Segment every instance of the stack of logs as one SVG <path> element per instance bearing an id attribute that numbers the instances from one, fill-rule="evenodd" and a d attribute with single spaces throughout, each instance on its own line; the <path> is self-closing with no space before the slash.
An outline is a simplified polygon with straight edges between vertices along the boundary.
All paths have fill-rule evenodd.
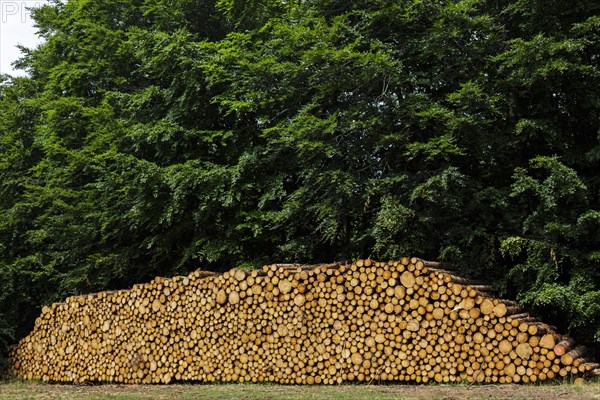
<path id="1" fill-rule="evenodd" d="M 585 349 L 527 314 L 513 303 L 489 296 L 490 287 L 473 283 L 441 268 L 439 263 L 405 258 L 398 262 L 378 262 L 359 260 L 352 264 L 304 265 L 276 264 L 252 271 L 237 269 L 221 274 L 197 270 L 187 277 L 159 278 L 126 291 L 108 292 L 68 298 L 66 302 L 44 307 L 32 333 L 11 351 L 14 374 L 26 379 L 59 382 L 169 383 L 174 381 L 221 382 L 276 382 L 286 384 L 332 384 L 346 381 L 467 382 L 510 383 L 543 381 L 563 377 L 575 378 L 598 374 L 598 365 L 584 359 Z"/>

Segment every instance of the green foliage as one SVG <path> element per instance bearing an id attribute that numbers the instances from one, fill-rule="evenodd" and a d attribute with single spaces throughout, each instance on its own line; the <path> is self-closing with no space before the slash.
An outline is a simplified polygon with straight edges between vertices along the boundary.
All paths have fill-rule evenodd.
<path id="1" fill-rule="evenodd" d="M 25 78 L 2 77 L 0 92 L 0 351 L 28 332 L 41 306 L 73 294 L 126 287 L 157 275 L 183 274 L 199 267 L 221 270 L 240 265 L 248 269 L 271 261 L 316 262 L 365 257 L 396 258 L 407 254 L 455 262 L 467 275 L 493 282 L 503 295 L 513 297 L 588 344 L 600 341 L 600 92 L 600 19 L 595 1 L 520 0 L 515 2 L 476 0 L 373 2 L 333 0 L 300 2 L 178 0 L 54 1 L 33 13 L 44 44 L 34 49 L 25 49 L 18 65 L 30 74 Z"/>
<path id="2" fill-rule="evenodd" d="M 597 240 L 590 240 L 587 222 L 594 224 L 598 213 L 589 209 L 588 190 L 576 171 L 566 166 L 556 157 L 536 157 L 530 161 L 530 169 L 516 168 L 511 195 L 523 215 L 519 219 L 522 231 L 519 236 L 511 236 L 503 240 L 501 247 L 502 252 L 517 262 L 508 275 L 519 298 L 522 302 L 558 320 L 567 317 L 570 330 L 587 330 L 587 334 L 600 338 L 600 305 L 598 301 L 600 294 L 597 284 Z M 591 243 L 590 248 L 581 246 Z"/>

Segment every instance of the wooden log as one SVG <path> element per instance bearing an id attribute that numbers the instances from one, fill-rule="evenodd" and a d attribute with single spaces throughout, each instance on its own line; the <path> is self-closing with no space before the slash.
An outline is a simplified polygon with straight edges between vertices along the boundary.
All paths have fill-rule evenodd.
<path id="1" fill-rule="evenodd" d="M 217 293 L 216 301 L 220 304 L 224 304 L 227 301 L 228 297 L 225 291 L 226 290 L 219 290 Z"/>
<path id="2" fill-rule="evenodd" d="M 469 279 L 454 275 L 450 275 L 450 282 L 459 284 L 464 285 L 469 285 L 474 284 L 474 281 L 473 281 Z"/>
<path id="3" fill-rule="evenodd" d="M 533 350 L 529 343 L 521 343 L 517 345 L 515 350 L 518 356 L 522 359 L 529 360 L 532 354 L 533 354 Z"/>
<path id="4" fill-rule="evenodd" d="M 560 359 L 561 363 L 565 365 L 570 366 L 573 362 L 575 360 L 583 356 L 587 351 L 587 349 L 583 346 L 577 346 L 572 350 L 562 355 Z"/>
<path id="5" fill-rule="evenodd" d="M 579 373 L 583 375 L 588 375 L 586 374 L 593 370 L 600 367 L 600 364 L 593 362 L 592 362 L 585 358 L 580 358 L 575 360 L 574 361 L 572 365 L 572 366 L 575 373 Z"/>
<path id="6" fill-rule="evenodd" d="M 492 286 L 490 285 L 475 284 L 471 284 L 470 287 L 475 290 L 479 292 L 493 292 L 494 290 Z"/>
<path id="7" fill-rule="evenodd" d="M 554 352 L 557 356 L 561 356 L 563 355 L 570 350 L 575 346 L 575 341 L 571 338 L 567 337 L 560 341 L 554 348 Z"/>
<path id="8" fill-rule="evenodd" d="M 524 311 L 522 307 L 512 305 L 508 305 L 503 301 L 495 306 L 493 312 L 495 316 L 499 318 L 503 317 L 512 316 L 522 315 Z"/>
<path id="9" fill-rule="evenodd" d="M 244 270 L 238 269 L 234 271 L 234 278 L 239 282 L 240 282 L 246 279 L 247 276 L 250 275 L 250 272 Z"/>
<path id="10" fill-rule="evenodd" d="M 511 314 L 511 318 L 514 320 L 523 320 L 530 319 L 531 317 L 529 313 L 521 313 L 512 315 Z"/>
<path id="11" fill-rule="evenodd" d="M 189 275 L 190 278 L 201 279 L 209 277 L 212 277 L 220 275 L 218 272 L 208 271 L 198 270 L 193 272 Z"/>
<path id="12" fill-rule="evenodd" d="M 286 279 L 284 279 L 279 281 L 278 286 L 280 293 L 285 294 L 289 293 L 292 289 L 292 282 Z"/>
<path id="13" fill-rule="evenodd" d="M 545 335 L 547 333 L 551 331 L 551 329 L 548 325 L 541 323 L 533 323 L 529 325 L 528 332 L 530 335 L 535 336 Z"/>
<path id="14" fill-rule="evenodd" d="M 483 314 L 488 315 L 492 314 L 494 310 L 495 306 L 495 305 L 491 299 L 485 298 L 481 303 L 479 306 L 480 309 Z"/>
<path id="15" fill-rule="evenodd" d="M 556 344 L 555 338 L 554 334 L 550 333 L 546 333 L 540 340 L 540 347 L 547 349 L 553 350 L 555 348 Z"/>
<path id="16" fill-rule="evenodd" d="M 452 276 L 454 273 L 454 271 L 453 270 L 443 269 L 432 267 L 427 267 L 427 272 L 432 273 L 436 273 L 444 275 Z"/>
<path id="17" fill-rule="evenodd" d="M 236 291 L 231 291 L 228 296 L 228 300 L 230 304 L 235 305 L 239 303 L 240 301 L 240 296 L 238 292 Z"/>
<path id="18" fill-rule="evenodd" d="M 417 259 L 422 262 L 425 267 L 430 268 L 448 270 L 453 271 L 455 270 L 455 266 L 453 264 L 445 262 L 431 261 L 424 260 L 422 259 Z"/>
<path id="19" fill-rule="evenodd" d="M 412 288 L 415 284 L 415 278 L 413 273 L 409 271 L 404 271 L 400 277 L 400 281 L 404 287 L 408 288 Z"/>
<path id="20" fill-rule="evenodd" d="M 502 340 L 499 344 L 499 350 L 502 354 L 507 355 L 513 350 L 513 346 L 512 341 L 504 339 L 506 340 Z"/>

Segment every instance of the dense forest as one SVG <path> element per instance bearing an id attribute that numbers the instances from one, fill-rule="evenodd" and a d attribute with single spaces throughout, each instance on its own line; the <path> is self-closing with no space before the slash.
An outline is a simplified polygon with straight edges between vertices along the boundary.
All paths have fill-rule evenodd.
<path id="1" fill-rule="evenodd" d="M 24 52 L 17 66 L 28 73 L 26 77 L 0 76 L 0 353 L 30 330 L 41 307 L 70 295 L 127 287 L 158 275 L 171 276 L 199 269 L 224 270 L 237 265 L 249 269 L 272 261 L 321 262 L 368 257 L 387 260 L 407 255 L 452 262 L 466 275 L 494 284 L 499 294 L 517 301 L 598 351 L 600 339 L 600 3 L 596 0 L 303 0 L 55 0 L 32 13 L 44 44 Z"/>

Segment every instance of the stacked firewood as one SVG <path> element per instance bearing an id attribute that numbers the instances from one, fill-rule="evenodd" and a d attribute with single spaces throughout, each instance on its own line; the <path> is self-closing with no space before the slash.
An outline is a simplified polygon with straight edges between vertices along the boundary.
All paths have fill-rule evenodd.
<path id="1" fill-rule="evenodd" d="M 386 381 L 427 382 L 533 382 L 568 377 L 580 377 L 598 373 L 598 365 L 585 360 L 585 349 L 557 333 L 554 328 L 536 320 L 513 303 L 493 298 L 489 286 L 475 284 L 441 268 L 439 263 L 406 258 L 398 262 L 374 262 L 370 260 L 322 265 L 277 264 L 250 271 L 237 269 L 221 274 L 199 270 L 186 277 L 159 278 L 128 290 L 73 297 L 43 309 L 32 332 L 13 349 L 11 356 L 14 373 L 26 379 L 59 382 L 169 383 L 174 381 L 221 382 L 276 382 L 286 384 L 333 384 L 347 381 L 378 382 Z"/>

